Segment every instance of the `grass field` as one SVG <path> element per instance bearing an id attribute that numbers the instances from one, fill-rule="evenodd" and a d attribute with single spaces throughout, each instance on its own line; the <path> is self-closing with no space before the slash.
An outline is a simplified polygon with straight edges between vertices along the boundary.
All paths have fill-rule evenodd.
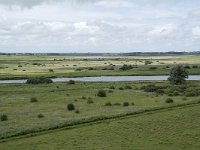
<path id="1" fill-rule="evenodd" d="M 64 129 L 53 132 L 31 137 L 15 139 L 2 143 L 0 143 L 0 149 L 5 150 L 19 150 L 23 149 L 36 150 L 44 150 L 42 149 L 57 150 L 65 149 L 74 150 L 78 149 L 93 150 L 103 150 L 101 149 L 109 150 L 113 149 L 118 150 L 124 149 L 129 150 L 137 149 L 138 150 L 144 150 L 142 149 L 150 150 L 154 149 L 155 150 L 159 149 L 166 150 L 172 149 L 177 150 L 198 150 L 200 147 L 200 114 L 199 110 L 200 108 L 200 104 L 195 106 L 188 106 L 165 111 L 161 111 L 150 114 L 143 114 L 119 119 L 111 120 L 104 121 L 97 124 L 78 126 L 74 128 L 70 129 Z"/>
<path id="2" fill-rule="evenodd" d="M 53 149 L 119 149 L 193 149 L 195 150 L 200 148 L 199 142 L 200 122 L 199 106 L 200 100 L 200 81 L 188 81 L 182 85 L 172 85 L 167 81 L 155 81 L 147 82 L 138 81 L 136 82 L 77 82 L 71 85 L 67 82 L 46 84 L 0 84 L 0 150 L 15 149 Z M 200 74 L 200 56 L 189 55 L 185 56 L 141 56 L 137 57 L 133 56 L 127 57 L 103 57 L 99 58 L 95 57 L 59 56 L 4 56 L 0 55 L 0 79 L 8 79 L 38 77 L 63 77 L 86 76 L 117 75 L 162 75 L 169 74 L 170 69 L 175 65 L 181 64 L 188 70 L 190 74 Z M 105 97 L 100 97 L 98 92 L 102 90 L 106 93 Z M 70 112 L 68 104 L 72 104 L 76 108 Z M 132 69 L 121 69 L 125 64 Z"/>
<path id="3" fill-rule="evenodd" d="M 136 56 L 110 57 L 100 58 L 94 57 L 56 56 L 13 56 L 15 55 L 8 56 L 0 55 L 0 79 L 4 79 L 25 78 L 42 76 L 49 77 L 62 77 L 91 76 L 114 75 L 165 75 L 169 73 L 170 68 L 177 64 L 188 65 L 191 68 L 187 70 L 189 70 L 190 74 L 196 74 L 194 75 L 200 74 L 200 56 L 191 55 L 183 56 Z M 125 64 L 134 66 L 129 70 L 119 70 Z M 145 61 L 149 61 L 151 63 L 145 66 Z M 198 66 L 196 67 L 192 66 Z"/>
<path id="4" fill-rule="evenodd" d="M 194 94 L 194 92 L 200 94 L 200 82 L 190 82 L 185 86 L 176 87 L 172 86 L 167 82 L 127 82 L 105 83 L 83 83 L 79 82 L 71 86 L 69 83 L 58 83 L 37 85 L 15 84 L 0 84 L 0 109 L 1 115 L 6 114 L 8 117 L 8 121 L 0 122 L 0 137 L 4 138 L 30 132 L 36 132 L 45 129 L 53 128 L 57 126 L 75 121 L 86 119 L 90 119 L 92 117 L 96 117 L 117 115 L 131 112 L 135 112 L 146 109 L 158 107 L 163 107 L 171 105 L 165 102 L 166 99 L 170 97 L 174 100 L 174 104 L 179 104 L 199 100 L 199 95 Z M 159 89 L 154 92 L 146 92 L 140 87 L 155 84 Z M 105 97 L 98 97 L 97 94 L 100 89 L 106 90 L 107 96 Z M 75 111 L 67 111 L 67 105 L 71 103 L 75 105 Z M 38 102 L 30 102 L 32 97 L 37 98 Z M 124 102 L 128 102 L 129 106 L 123 106 Z M 38 117 L 39 113 L 43 115 L 43 118 Z"/>

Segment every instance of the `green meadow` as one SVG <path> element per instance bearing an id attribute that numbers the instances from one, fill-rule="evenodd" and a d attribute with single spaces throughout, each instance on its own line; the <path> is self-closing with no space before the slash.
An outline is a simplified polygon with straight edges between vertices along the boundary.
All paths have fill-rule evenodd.
<path id="1" fill-rule="evenodd" d="M 199 112 L 200 96 L 200 81 L 188 81 L 184 84 L 180 85 L 173 85 L 166 81 L 145 81 L 123 82 L 75 82 L 70 82 L 43 84 L 0 84 L 0 149 L 7 150 L 30 149 L 37 150 L 48 149 L 52 150 L 71 149 L 125 149 L 129 150 L 134 149 L 199 149 L 200 116 Z M 6 56 L 0 55 L 0 79 L 23 79 L 33 77 L 74 77 L 83 76 L 142 75 L 168 75 L 172 67 L 180 63 L 192 75 L 200 75 L 200 56 L 189 55 L 185 56 L 149 56 L 107 57 L 103 58 L 70 56 L 26 56 L 16 55 Z"/>
<path id="2" fill-rule="evenodd" d="M 155 149 L 170 150 L 168 149 L 185 150 L 198 150 L 200 146 L 200 140 L 199 136 L 200 128 L 200 111 L 199 113 L 200 105 L 195 105 L 193 106 L 186 106 L 184 107 L 151 113 L 149 113 L 117 119 L 100 122 L 96 124 L 77 126 L 73 128 L 69 129 L 65 129 L 57 130 L 52 132 L 30 137 L 23 137 L 16 139 L 12 139 L 2 143 L 0 143 L 0 149 L 15 150 L 27 149 L 32 150 L 41 150 L 45 149 L 54 150 L 68 149 L 73 150 L 79 149 L 88 150 L 94 150 L 92 149 L 100 150 L 104 149 L 106 150 L 110 150 L 114 149 L 119 150 L 124 149 L 131 150 L 136 149 L 141 150 L 145 149 L 150 150 Z"/>
<path id="3" fill-rule="evenodd" d="M 6 79 L 25 78 L 42 76 L 47 77 L 60 77 L 95 76 L 100 76 L 105 75 L 109 76 L 116 75 L 118 76 L 123 75 L 164 75 L 168 74 L 170 69 L 175 65 L 180 64 L 184 65 L 190 72 L 190 73 L 195 75 L 200 74 L 200 68 L 199 70 L 200 62 L 200 56 L 191 55 L 163 56 L 128 56 L 118 57 L 114 56 L 112 57 L 98 58 L 78 56 L 44 56 L 40 55 L 36 56 L 30 56 L 12 55 L 8 56 L 0 55 L 0 79 Z M 120 69 L 124 64 L 128 65 L 132 65 L 132 69 L 126 69 L 124 70 Z"/>

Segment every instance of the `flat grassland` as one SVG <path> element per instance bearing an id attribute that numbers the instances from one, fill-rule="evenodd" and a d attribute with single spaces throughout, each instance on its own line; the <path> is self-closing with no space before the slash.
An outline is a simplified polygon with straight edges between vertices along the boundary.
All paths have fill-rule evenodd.
<path id="1" fill-rule="evenodd" d="M 8 116 L 8 121 L 0 121 L 0 139 L 31 133 L 58 128 L 72 124 L 79 124 L 86 120 L 97 120 L 100 118 L 121 115 L 134 112 L 143 111 L 147 109 L 151 109 L 170 106 L 176 104 L 181 104 L 199 101 L 200 89 L 200 82 L 198 81 L 193 82 L 191 81 L 182 86 L 172 86 L 167 82 L 121 82 L 99 83 L 90 83 L 78 82 L 74 84 L 62 83 L 44 84 L 38 85 L 16 84 L 0 84 L 0 111 L 2 116 L 4 114 Z M 101 97 L 97 96 L 98 91 L 102 89 L 107 93 L 107 97 Z M 75 110 L 70 112 L 67 108 L 67 104 L 74 104 Z M 173 99 L 173 103 L 166 103 L 167 98 Z M 38 100 L 35 102 L 30 101 L 32 98 Z M 38 116 L 42 113 L 42 117 Z"/>
<path id="2" fill-rule="evenodd" d="M 0 149 L 13 150 L 13 149 L 18 150 L 26 149 L 33 150 L 42 150 L 46 149 L 51 150 L 59 150 L 63 149 L 74 150 L 78 149 L 89 150 L 103 150 L 101 149 L 110 150 L 120 150 L 122 149 L 131 150 L 135 149 L 140 150 L 146 149 L 145 150 L 159 149 L 166 150 L 172 149 L 181 150 L 199 150 L 200 144 L 200 140 L 199 136 L 200 130 L 200 104 L 195 106 L 188 106 L 165 111 L 161 111 L 150 114 L 144 114 L 113 120 L 109 120 L 96 124 L 80 126 L 70 129 L 62 129 L 54 132 L 31 137 L 21 138 L 13 140 L 8 141 L 0 144 Z"/>
<path id="3" fill-rule="evenodd" d="M 8 56 L 0 55 L 0 79 L 6 79 L 25 78 L 42 76 L 49 77 L 61 77 L 94 76 L 98 76 L 107 75 L 107 76 L 116 75 L 165 75 L 169 73 L 170 68 L 177 64 L 181 64 L 186 66 L 190 73 L 190 74 L 199 75 L 200 73 L 200 55 L 189 55 L 167 56 L 123 56 L 103 57 L 97 58 L 99 57 L 67 56 L 44 56 L 40 55 L 36 56 L 20 56 L 14 55 Z M 124 70 L 120 69 L 124 64 L 130 65 L 134 68 Z"/>
<path id="4" fill-rule="evenodd" d="M 45 149 L 103 149 L 187 149 L 199 149 L 200 117 L 199 109 L 200 107 L 200 81 L 188 81 L 182 85 L 172 85 L 167 81 L 138 81 L 136 82 L 77 82 L 74 84 L 66 82 L 61 83 L 41 84 L 34 85 L 28 84 L 0 84 L 0 150 L 13 149 L 32 149 L 36 150 Z M 181 64 L 193 75 L 200 75 L 200 56 L 191 55 L 183 56 L 142 56 L 136 57 L 132 56 L 128 57 L 103 57 L 99 58 L 95 57 L 55 56 L 44 56 L 40 55 L 36 56 L 6 56 L 0 55 L 0 79 L 23 79 L 33 77 L 67 77 L 113 75 L 166 75 L 174 65 Z M 101 90 L 105 91 L 106 96 L 102 97 L 97 94 Z M 73 104 L 75 110 L 69 111 L 68 104 Z"/>

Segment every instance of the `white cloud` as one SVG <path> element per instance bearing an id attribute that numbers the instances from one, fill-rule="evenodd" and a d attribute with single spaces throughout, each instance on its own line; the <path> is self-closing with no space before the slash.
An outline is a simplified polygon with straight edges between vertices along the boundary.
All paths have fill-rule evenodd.
<path id="1" fill-rule="evenodd" d="M 130 0 L 123 1 L 119 0 L 114 0 L 116 1 L 112 0 L 101 0 L 95 3 L 95 5 L 99 6 L 107 7 L 120 8 L 124 8 L 122 7 L 127 8 L 132 8 L 133 6 L 133 2 Z"/>
<path id="2" fill-rule="evenodd" d="M 194 27 L 192 30 L 192 34 L 195 36 L 199 36 L 200 38 L 200 26 L 196 26 L 198 27 Z"/>
<path id="3" fill-rule="evenodd" d="M 165 38 L 169 36 L 175 32 L 176 27 L 174 25 L 168 24 L 167 25 L 159 26 L 154 27 L 153 30 L 149 31 L 148 34 L 150 37 L 155 38 Z"/>

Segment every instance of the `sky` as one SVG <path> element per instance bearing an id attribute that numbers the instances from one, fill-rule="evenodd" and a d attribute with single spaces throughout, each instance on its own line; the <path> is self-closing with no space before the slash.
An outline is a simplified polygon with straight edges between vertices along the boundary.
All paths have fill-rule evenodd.
<path id="1" fill-rule="evenodd" d="M 140 52 L 155 52 L 178 51 L 200 51 L 200 0 L 0 0 L 0 52 L 39 53 L 85 53 L 90 52 L 97 53 Z"/>

